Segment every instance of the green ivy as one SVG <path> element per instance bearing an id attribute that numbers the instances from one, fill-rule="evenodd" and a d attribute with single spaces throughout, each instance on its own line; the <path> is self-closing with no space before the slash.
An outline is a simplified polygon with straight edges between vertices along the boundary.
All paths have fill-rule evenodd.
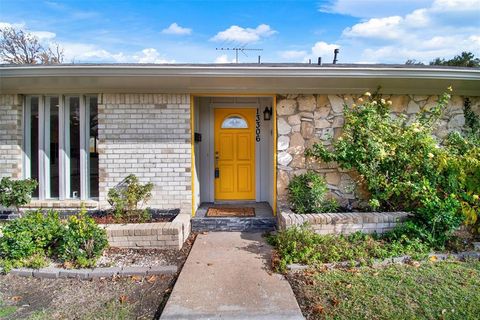
<path id="1" fill-rule="evenodd" d="M 432 134 L 450 99 L 450 89 L 440 96 L 436 105 L 429 109 L 423 108 L 419 114 L 409 121 L 404 115 L 393 117 L 390 113 L 391 102 L 378 98 L 373 99 L 369 93 L 359 100 L 360 105 L 344 106 L 345 124 L 343 134 L 334 144 L 332 149 L 327 149 L 321 144 L 316 144 L 307 151 L 307 155 L 326 162 L 335 161 L 343 168 L 356 170 L 371 195 L 370 204 L 378 209 L 390 211 L 404 210 L 415 213 L 415 224 L 429 234 L 428 240 L 442 247 L 445 242 L 466 218 L 467 210 L 472 217 L 478 215 L 480 186 L 480 145 L 477 140 L 470 140 L 458 133 L 451 133 L 444 142 L 439 142 Z"/>

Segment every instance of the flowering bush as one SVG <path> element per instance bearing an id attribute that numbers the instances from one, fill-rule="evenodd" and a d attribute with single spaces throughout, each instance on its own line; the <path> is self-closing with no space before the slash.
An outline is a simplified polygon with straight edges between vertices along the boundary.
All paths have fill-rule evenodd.
<path id="1" fill-rule="evenodd" d="M 343 169 L 355 169 L 372 196 L 370 203 L 382 210 L 403 210 L 415 213 L 415 226 L 423 231 L 416 234 L 429 234 L 425 239 L 441 247 L 452 233 L 465 219 L 465 212 L 473 218 L 478 212 L 479 205 L 478 198 L 480 183 L 480 143 L 468 140 L 457 133 L 450 134 L 444 143 L 439 143 L 432 133 L 450 98 L 451 87 L 449 91 L 441 95 L 436 105 L 430 109 L 425 108 L 412 120 L 408 121 L 405 115 L 394 117 L 390 115 L 390 102 L 367 93 L 364 102 L 362 98 L 359 105 L 344 106 L 345 123 L 343 135 L 334 143 L 332 150 L 328 150 L 321 144 L 315 144 L 306 154 L 322 161 L 336 161 Z"/>

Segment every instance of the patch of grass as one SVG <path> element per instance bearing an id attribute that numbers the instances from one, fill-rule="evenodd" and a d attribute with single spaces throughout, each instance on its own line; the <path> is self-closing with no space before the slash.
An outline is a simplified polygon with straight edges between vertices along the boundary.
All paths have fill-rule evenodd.
<path id="1" fill-rule="evenodd" d="M 279 257 L 277 263 L 277 267 L 280 271 L 284 271 L 287 265 L 293 263 L 298 263 L 310 265 L 314 265 L 322 263 L 326 263 L 348 261 L 356 261 L 366 265 L 371 263 L 375 259 L 383 259 L 396 256 L 409 255 L 415 258 L 421 258 L 426 256 L 431 250 L 430 246 L 417 239 L 411 239 L 404 235 L 397 239 L 388 241 L 374 234 L 372 235 L 364 234 L 359 232 L 348 235 L 319 235 L 312 231 L 306 226 L 295 227 L 279 232 L 275 235 L 268 238 L 269 242 L 276 247 Z"/>
<path id="2" fill-rule="evenodd" d="M 17 308 L 14 306 L 4 306 L 0 301 L 0 319 L 4 319 L 3 318 L 13 314 L 16 310 Z"/>
<path id="3" fill-rule="evenodd" d="M 120 303 L 113 300 L 105 304 L 104 308 L 100 309 L 88 314 L 83 317 L 84 320 L 126 320 L 130 319 L 135 318 L 132 314 L 131 305 L 124 303 Z"/>
<path id="4" fill-rule="evenodd" d="M 477 319 L 480 314 L 480 261 L 473 262 L 447 262 L 425 263 L 417 267 L 405 265 L 394 265 L 381 269 L 374 269 L 366 267 L 354 270 L 342 270 L 338 269 L 326 272 L 310 272 L 292 274 L 288 276 L 303 312 L 307 319 L 460 319 L 464 320 Z"/>

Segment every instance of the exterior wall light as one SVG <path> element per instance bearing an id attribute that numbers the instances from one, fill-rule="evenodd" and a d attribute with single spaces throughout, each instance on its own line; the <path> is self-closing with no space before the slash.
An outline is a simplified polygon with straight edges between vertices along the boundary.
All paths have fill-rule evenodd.
<path id="1" fill-rule="evenodd" d="M 271 120 L 272 112 L 272 107 L 265 107 L 264 111 L 263 112 L 263 116 L 265 121 L 267 121 Z"/>

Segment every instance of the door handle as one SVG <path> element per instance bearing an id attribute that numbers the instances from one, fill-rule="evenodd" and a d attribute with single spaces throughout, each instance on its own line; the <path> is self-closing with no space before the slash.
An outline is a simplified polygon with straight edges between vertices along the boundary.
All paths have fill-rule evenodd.
<path id="1" fill-rule="evenodd" d="M 219 169 L 218 165 L 219 155 L 218 151 L 216 152 L 215 153 L 215 166 L 214 175 L 215 179 L 218 179 L 219 177 Z"/>

